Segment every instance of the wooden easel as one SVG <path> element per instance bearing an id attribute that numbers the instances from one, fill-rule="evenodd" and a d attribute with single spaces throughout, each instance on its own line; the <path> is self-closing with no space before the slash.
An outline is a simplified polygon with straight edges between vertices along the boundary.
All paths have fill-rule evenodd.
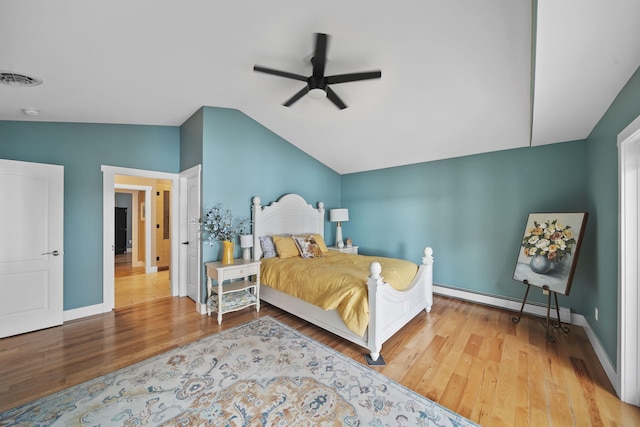
<path id="1" fill-rule="evenodd" d="M 551 326 L 565 333 L 569 333 L 570 332 L 569 328 L 563 325 L 560 318 L 559 306 L 556 292 L 551 290 L 546 285 L 542 287 L 544 294 L 548 295 L 546 318 L 546 324 L 547 340 L 554 343 L 556 339 L 550 328 Z M 520 322 L 531 285 L 526 279 L 522 282 L 527 285 L 527 288 L 522 303 L 521 309 L 518 315 L 513 317 L 511 321 L 516 324 Z M 551 305 L 551 293 L 554 297 L 557 321 L 553 321 L 550 319 Z"/>

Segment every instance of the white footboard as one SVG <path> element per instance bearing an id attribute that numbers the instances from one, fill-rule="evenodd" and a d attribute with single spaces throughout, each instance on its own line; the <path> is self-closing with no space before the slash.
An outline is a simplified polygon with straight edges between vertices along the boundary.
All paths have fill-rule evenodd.
<path id="1" fill-rule="evenodd" d="M 380 354 L 383 343 L 398 331 L 412 319 L 422 310 L 430 311 L 433 300 L 432 266 L 433 262 L 432 249 L 427 247 L 417 274 L 408 289 L 404 291 L 398 291 L 383 281 L 380 263 L 375 262 L 371 264 L 368 284 L 370 320 L 369 325 L 363 336 L 358 336 L 347 327 L 335 309 L 326 311 L 302 300 L 271 288 L 267 285 L 261 285 L 260 296 L 262 300 L 282 309 L 358 345 L 368 349 L 372 360 L 377 360 Z"/>
<path id="2" fill-rule="evenodd" d="M 381 276 L 381 265 L 376 262 L 371 264 L 368 285 L 370 319 L 367 334 L 368 338 L 366 347 L 369 349 L 372 360 L 377 360 L 383 343 L 398 331 L 412 319 L 422 310 L 430 311 L 433 301 L 433 262 L 432 249 L 428 247 L 424 249 L 424 256 L 416 276 L 407 290 L 403 291 L 397 291 L 390 285 L 384 282 Z"/>

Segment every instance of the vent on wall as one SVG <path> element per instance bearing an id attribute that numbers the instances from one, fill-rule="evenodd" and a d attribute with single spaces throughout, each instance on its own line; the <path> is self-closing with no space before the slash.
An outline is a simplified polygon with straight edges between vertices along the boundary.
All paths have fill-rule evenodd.
<path id="1" fill-rule="evenodd" d="M 5 71 L 0 71 L 0 83 L 7 85 L 13 86 L 24 87 L 30 87 L 37 86 L 42 84 L 42 80 L 36 77 Z"/>

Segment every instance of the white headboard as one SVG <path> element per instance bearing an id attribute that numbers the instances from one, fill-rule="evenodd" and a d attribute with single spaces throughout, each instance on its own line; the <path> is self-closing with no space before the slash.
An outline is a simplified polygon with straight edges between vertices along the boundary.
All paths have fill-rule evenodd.
<path id="1" fill-rule="evenodd" d="M 276 201 L 267 206 L 261 206 L 261 201 L 259 197 L 254 197 L 252 208 L 253 236 L 254 241 L 253 254 L 253 259 L 261 259 L 262 253 L 259 237 L 286 234 L 317 233 L 324 237 L 325 211 L 323 202 L 319 202 L 317 209 L 306 202 L 299 194 L 288 194 L 281 197 Z"/>

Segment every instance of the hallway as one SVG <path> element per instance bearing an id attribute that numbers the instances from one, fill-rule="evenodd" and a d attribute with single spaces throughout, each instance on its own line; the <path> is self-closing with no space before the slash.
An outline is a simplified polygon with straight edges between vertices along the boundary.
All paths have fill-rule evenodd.
<path id="1" fill-rule="evenodd" d="M 171 296 L 170 279 L 169 269 L 145 275 L 145 267 L 131 267 L 131 253 L 127 253 L 119 255 L 115 255 L 115 309 Z"/>

